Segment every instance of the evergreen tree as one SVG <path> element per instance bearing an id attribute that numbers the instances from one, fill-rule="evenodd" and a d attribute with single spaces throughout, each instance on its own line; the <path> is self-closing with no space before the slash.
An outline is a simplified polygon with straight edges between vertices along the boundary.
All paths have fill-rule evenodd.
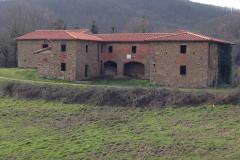
<path id="1" fill-rule="evenodd" d="M 111 32 L 114 33 L 118 32 L 117 31 L 116 27 L 112 26 L 111 28 Z"/>
<path id="2" fill-rule="evenodd" d="M 95 20 L 92 21 L 91 29 L 90 29 L 93 34 L 97 34 L 99 30 Z"/>

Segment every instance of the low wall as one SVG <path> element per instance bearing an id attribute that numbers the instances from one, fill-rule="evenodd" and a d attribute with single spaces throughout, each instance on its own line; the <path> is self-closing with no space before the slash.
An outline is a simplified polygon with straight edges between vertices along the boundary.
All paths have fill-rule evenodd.
<path id="1" fill-rule="evenodd" d="M 54 85 L 32 84 L 26 84 L 15 82 L 0 82 L 0 95 L 5 96 L 13 97 L 21 99 L 28 99 L 32 100 L 41 99 L 49 101 L 61 101 L 65 103 L 84 104 L 94 105 L 101 106 L 124 107 L 157 107 L 162 108 L 171 107 L 194 106 L 206 105 L 221 104 L 240 104 L 240 91 L 238 92 L 225 94 L 221 93 L 217 94 L 204 92 L 204 93 L 176 91 L 169 90 L 163 89 L 150 88 L 142 89 L 136 89 L 108 87 L 66 87 Z"/>

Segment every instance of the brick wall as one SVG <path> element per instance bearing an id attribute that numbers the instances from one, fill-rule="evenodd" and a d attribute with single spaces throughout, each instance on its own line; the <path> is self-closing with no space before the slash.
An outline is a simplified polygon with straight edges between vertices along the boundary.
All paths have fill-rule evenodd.
<path id="1" fill-rule="evenodd" d="M 133 62 L 138 62 L 144 64 L 145 68 L 144 74 L 145 73 L 144 77 L 141 78 L 145 79 L 149 79 L 150 73 L 150 68 L 149 64 L 151 56 L 151 47 L 149 43 L 106 43 L 102 45 L 102 48 L 101 59 L 103 63 L 108 61 L 112 61 L 116 63 L 117 63 L 117 76 L 119 77 L 123 77 L 124 75 L 124 66 L 126 63 Z M 132 53 L 132 46 L 136 46 L 137 48 L 137 52 L 133 54 Z M 113 52 L 111 53 L 108 52 L 108 47 L 111 46 L 113 47 Z"/>

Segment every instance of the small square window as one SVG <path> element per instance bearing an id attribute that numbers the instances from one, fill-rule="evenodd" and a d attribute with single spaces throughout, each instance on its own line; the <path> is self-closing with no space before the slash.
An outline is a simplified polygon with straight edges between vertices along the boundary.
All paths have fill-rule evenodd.
<path id="1" fill-rule="evenodd" d="M 42 48 L 48 48 L 49 47 L 48 44 L 44 43 L 43 45 L 42 43 Z"/>
<path id="2" fill-rule="evenodd" d="M 64 45 L 61 45 L 61 50 L 62 52 L 66 52 L 67 47 L 66 47 L 65 43 Z"/>
<path id="3" fill-rule="evenodd" d="M 61 63 L 61 71 L 66 71 L 66 63 Z"/>
<path id="4" fill-rule="evenodd" d="M 88 53 L 88 45 L 86 45 L 85 52 Z"/>
<path id="5" fill-rule="evenodd" d="M 136 53 L 137 51 L 137 47 L 136 46 L 132 46 L 132 53 Z"/>
<path id="6" fill-rule="evenodd" d="M 187 73 L 187 67 L 185 65 L 181 65 L 183 66 L 180 66 L 180 75 L 186 75 Z"/>
<path id="7" fill-rule="evenodd" d="M 187 52 L 187 46 L 185 45 L 181 45 L 180 48 L 180 53 L 182 54 L 186 54 Z"/>
<path id="8" fill-rule="evenodd" d="M 113 52 L 113 48 L 114 47 L 110 46 L 108 48 L 109 53 L 112 53 Z"/>

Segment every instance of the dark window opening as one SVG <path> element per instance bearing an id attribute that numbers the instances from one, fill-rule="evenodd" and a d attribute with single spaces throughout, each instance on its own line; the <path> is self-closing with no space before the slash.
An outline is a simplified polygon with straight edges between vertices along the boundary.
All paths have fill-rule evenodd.
<path id="1" fill-rule="evenodd" d="M 110 45 L 108 49 L 109 53 L 112 53 L 113 51 L 113 47 L 111 46 Z"/>
<path id="2" fill-rule="evenodd" d="M 103 53 L 103 45 L 101 45 L 101 53 Z"/>
<path id="3" fill-rule="evenodd" d="M 105 77 L 112 78 L 114 78 L 117 74 L 117 63 L 116 63 L 112 61 L 108 61 L 103 64 L 104 65 L 104 69 L 103 73 Z"/>
<path id="4" fill-rule="evenodd" d="M 180 66 L 180 75 L 186 75 L 187 73 L 187 68 L 184 64 L 183 66 Z"/>
<path id="5" fill-rule="evenodd" d="M 137 62 L 131 62 L 124 64 L 124 75 L 128 77 L 135 78 L 144 78 L 145 72 L 145 65 L 141 63 Z"/>
<path id="6" fill-rule="evenodd" d="M 67 45 L 61 45 L 61 50 L 62 52 L 66 52 L 67 47 L 65 46 Z"/>
<path id="7" fill-rule="evenodd" d="M 48 44 L 42 44 L 42 48 L 48 48 Z"/>
<path id="8" fill-rule="evenodd" d="M 182 54 L 186 54 L 187 52 L 187 46 L 185 45 L 181 45 L 180 48 L 180 53 Z"/>
<path id="9" fill-rule="evenodd" d="M 66 71 L 66 63 L 61 63 L 61 71 Z"/>
<path id="10" fill-rule="evenodd" d="M 89 77 L 88 76 L 88 65 L 85 65 L 85 78 Z"/>
<path id="11" fill-rule="evenodd" d="M 101 62 L 100 66 L 101 64 L 100 69 L 102 75 L 103 73 L 103 61 L 101 61 Z"/>
<path id="12" fill-rule="evenodd" d="M 136 46 L 132 46 L 132 53 L 136 53 L 137 51 L 137 47 Z"/>
<path id="13" fill-rule="evenodd" d="M 154 62 L 153 67 L 153 72 L 156 72 L 156 64 Z"/>
<path id="14" fill-rule="evenodd" d="M 86 53 L 88 53 L 88 45 L 86 45 Z"/>

